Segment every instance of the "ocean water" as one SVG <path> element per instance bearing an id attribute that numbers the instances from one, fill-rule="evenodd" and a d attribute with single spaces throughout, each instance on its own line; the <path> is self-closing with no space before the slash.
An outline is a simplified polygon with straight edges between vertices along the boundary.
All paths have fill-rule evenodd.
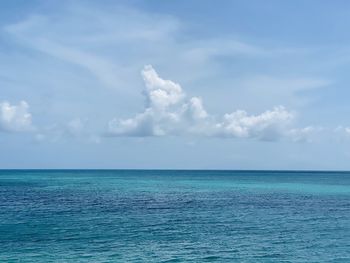
<path id="1" fill-rule="evenodd" d="M 135 170 L 58 170 L 52 171 L 14 170 L 10 171 L 2 170 L 0 174 L 0 262 L 350 262 L 350 172 L 282 172 L 260 171 L 171 171 Z"/>

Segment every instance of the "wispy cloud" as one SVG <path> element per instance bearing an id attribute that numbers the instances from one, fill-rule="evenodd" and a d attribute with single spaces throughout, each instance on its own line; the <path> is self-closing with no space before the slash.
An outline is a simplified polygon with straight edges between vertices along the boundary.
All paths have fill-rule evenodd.
<path id="1" fill-rule="evenodd" d="M 48 30 L 38 31 L 42 26 L 43 23 L 51 24 L 48 18 L 34 16 L 25 21 L 18 24 L 8 26 L 4 29 L 8 32 L 12 34 L 20 40 L 22 44 L 25 44 L 31 48 L 40 51 L 49 55 L 65 61 L 82 67 L 88 70 L 91 74 L 95 76 L 107 87 L 115 87 L 118 82 L 117 72 L 120 70 L 116 65 L 105 58 L 83 50 L 83 49 L 75 47 L 75 45 L 69 45 L 66 43 L 64 38 L 60 41 L 45 36 Z M 59 43 L 63 41 L 63 44 Z"/>
<path id="2" fill-rule="evenodd" d="M 32 15 L 17 23 L 7 25 L 3 29 L 16 40 L 18 44 L 30 49 L 37 50 L 47 55 L 78 66 L 87 70 L 107 87 L 118 89 L 124 89 L 136 68 L 148 61 L 158 65 L 169 66 L 166 61 L 173 61 L 173 65 L 181 74 L 182 68 L 176 65 L 186 64 L 194 71 L 191 75 L 191 79 L 214 70 L 213 62 L 221 58 L 232 59 L 243 56 L 250 57 L 266 58 L 278 55 L 284 55 L 299 51 L 298 49 L 263 46 L 255 43 L 250 43 L 237 37 L 203 37 L 193 38 L 189 36 L 184 39 L 186 26 L 177 18 L 169 15 L 153 14 L 134 9 L 117 7 L 108 9 L 86 5 L 72 5 L 63 6 L 57 13 Z"/>

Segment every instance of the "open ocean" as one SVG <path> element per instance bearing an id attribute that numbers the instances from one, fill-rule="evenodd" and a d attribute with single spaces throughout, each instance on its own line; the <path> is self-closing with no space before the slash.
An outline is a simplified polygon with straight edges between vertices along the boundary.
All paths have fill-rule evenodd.
<path id="1" fill-rule="evenodd" d="M 344 172 L 216 171 L 106 170 L 1 170 L 0 175 L 0 262 L 350 262 L 350 173 Z"/>

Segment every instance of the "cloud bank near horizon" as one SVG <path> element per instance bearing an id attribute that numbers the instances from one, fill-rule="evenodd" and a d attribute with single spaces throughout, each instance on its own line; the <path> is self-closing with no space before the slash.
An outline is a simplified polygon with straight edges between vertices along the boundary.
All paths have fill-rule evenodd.
<path id="1" fill-rule="evenodd" d="M 102 137 L 153 137 L 172 136 L 250 139 L 265 141 L 275 141 L 283 139 L 295 142 L 312 142 L 315 135 L 326 134 L 331 137 L 347 138 L 350 134 L 350 128 L 341 125 L 335 128 L 329 128 L 318 126 L 294 127 L 296 120 L 296 112 L 287 110 L 284 106 L 276 106 L 259 114 L 250 114 L 244 110 L 238 110 L 218 116 L 207 111 L 201 98 L 196 96 L 190 97 L 186 94 L 181 85 L 171 80 L 161 78 L 151 65 L 146 65 L 141 72 L 145 88 L 143 92 L 145 99 L 144 110 L 130 118 L 115 118 L 109 121 L 105 132 L 93 132 L 87 124 L 87 119 L 76 118 L 66 123 L 51 123 L 46 126 L 34 126 L 32 122 L 32 115 L 29 111 L 29 104 L 25 101 L 21 101 L 17 106 L 6 101 L 0 103 L 0 131 L 9 133 L 18 132 L 33 132 L 37 141 L 47 141 L 54 142 L 66 138 L 76 139 L 88 142 L 99 143 Z"/>
<path id="2" fill-rule="evenodd" d="M 196 135 L 212 137 L 233 138 L 249 138 L 263 140 L 273 141 L 283 137 L 289 137 L 300 141 L 302 136 L 307 135 L 312 129 L 312 127 L 300 129 L 290 127 L 295 119 L 295 113 L 287 110 L 284 106 L 277 106 L 258 115 L 249 115 L 245 110 L 237 110 L 231 113 L 227 113 L 218 117 L 207 112 L 200 97 L 188 97 L 182 88 L 179 84 L 170 80 L 162 79 L 151 65 L 146 65 L 141 72 L 145 86 L 144 94 L 145 98 L 145 107 L 143 112 L 137 114 L 130 118 L 122 119 L 115 118 L 108 123 L 108 136 L 133 136 L 140 137 L 155 136 L 178 135 Z"/>

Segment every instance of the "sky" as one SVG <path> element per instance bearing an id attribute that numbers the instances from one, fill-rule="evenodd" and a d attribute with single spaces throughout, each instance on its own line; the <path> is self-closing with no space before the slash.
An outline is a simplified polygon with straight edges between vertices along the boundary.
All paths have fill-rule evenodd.
<path id="1" fill-rule="evenodd" d="M 350 170 L 350 88 L 350 36 L 348 28 L 350 21 L 350 1 L 299 0 L 291 1 L 229 1 L 189 0 L 167 1 L 144 0 L 118 1 L 74 1 L 14 0 L 0 2 L 0 168 L 69 169 L 239 169 Z"/>

